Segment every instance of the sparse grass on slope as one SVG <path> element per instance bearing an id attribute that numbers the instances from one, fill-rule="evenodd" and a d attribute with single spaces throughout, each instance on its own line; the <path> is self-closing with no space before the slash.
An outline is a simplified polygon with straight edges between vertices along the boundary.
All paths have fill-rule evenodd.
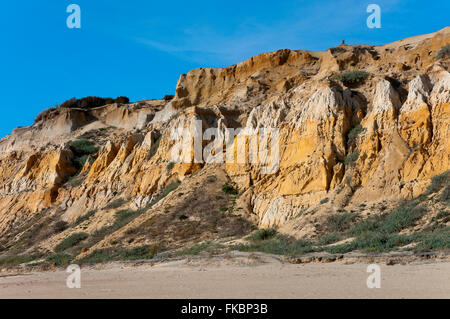
<path id="1" fill-rule="evenodd" d="M 357 215 L 353 213 L 343 212 L 328 217 L 326 223 L 327 233 L 321 234 L 315 241 L 296 240 L 287 236 L 278 234 L 273 230 L 258 230 L 248 237 L 249 243 L 235 247 L 243 251 L 258 251 L 279 254 L 299 254 L 316 251 L 326 251 L 330 253 L 345 253 L 356 250 L 364 252 L 385 252 L 394 250 L 412 243 L 416 243 L 414 250 L 419 251 L 450 249 L 450 227 L 445 226 L 449 213 L 446 209 L 438 213 L 434 219 L 435 223 L 429 230 L 425 229 L 419 232 L 404 233 L 405 230 L 415 227 L 427 211 L 426 204 L 429 196 L 438 200 L 442 197 L 447 198 L 448 171 L 433 178 L 431 183 L 426 192 L 420 197 L 406 202 L 389 212 L 381 215 L 376 215 L 357 221 Z M 346 238 L 354 239 L 343 244 L 332 246 L 328 246 Z"/>
<path id="2" fill-rule="evenodd" d="M 438 199 L 444 195 L 448 180 L 448 172 L 434 177 L 426 192 L 417 198 L 406 202 L 389 212 L 379 215 L 374 215 L 363 220 L 358 220 L 358 214 L 342 211 L 328 217 L 325 223 L 327 232 L 315 239 L 307 240 L 299 240 L 292 237 L 277 233 L 276 229 L 257 229 L 246 238 L 246 243 L 228 247 L 213 241 L 206 241 L 170 252 L 167 247 L 156 245 L 139 246 L 128 249 L 122 248 L 108 248 L 96 250 L 81 259 L 79 263 L 91 263 L 121 260 L 153 259 L 159 251 L 167 250 L 163 254 L 170 257 L 196 255 L 202 252 L 217 253 L 233 249 L 249 252 L 262 252 L 283 255 L 299 255 L 307 253 L 324 251 L 339 254 L 357 250 L 367 253 L 393 251 L 412 243 L 416 244 L 407 248 L 418 252 L 422 251 L 450 249 L 450 228 L 444 224 L 449 214 L 448 210 L 443 210 L 434 217 L 433 227 L 429 227 L 420 232 L 403 232 L 416 226 L 426 212 L 426 206 L 432 200 Z M 46 257 L 42 264 L 66 265 L 73 260 L 73 247 L 90 247 L 107 235 L 119 229 L 127 224 L 178 187 L 179 182 L 174 182 L 161 191 L 146 208 L 139 210 L 124 209 L 116 212 L 114 223 L 89 236 L 83 233 L 76 233 L 63 240 L 55 249 L 57 253 Z M 0 259 L 0 265 L 16 265 L 38 259 L 42 255 L 30 256 L 23 255 Z M 78 219 L 74 224 L 78 224 L 88 219 L 96 212 L 92 211 Z M 329 245 L 347 238 L 354 239 L 343 244 L 331 246 Z M 184 223 L 190 222 L 190 218 L 177 218 Z"/>
<path id="3" fill-rule="evenodd" d="M 71 225 L 71 227 L 75 227 L 80 224 L 87 220 L 97 212 L 97 210 L 90 210 L 85 214 L 81 216 L 78 217 Z"/>
<path id="4" fill-rule="evenodd" d="M 84 240 L 90 236 L 86 233 L 82 232 L 80 233 L 76 233 L 71 235 L 63 240 L 56 246 L 55 247 L 55 251 L 57 252 L 61 252 L 67 249 L 75 246 L 79 243 Z"/>
<path id="5" fill-rule="evenodd" d="M 91 234 L 89 240 L 82 246 L 85 248 L 89 248 L 99 242 L 108 235 L 120 229 L 148 210 L 154 205 L 165 197 L 179 186 L 181 182 L 177 181 L 167 185 L 162 191 L 153 198 L 151 202 L 144 207 L 140 209 L 135 210 L 129 209 L 125 209 L 117 211 L 114 216 L 115 218 L 113 224 L 102 228 Z M 126 202 L 125 200 L 120 198 L 112 202 L 105 207 L 108 209 L 116 208 L 124 205 Z"/>
<path id="6" fill-rule="evenodd" d="M 211 241 L 206 241 L 183 249 L 181 249 L 169 254 L 169 256 L 179 257 L 180 256 L 190 256 L 197 255 L 203 252 L 210 253 L 217 253 L 221 251 L 224 247 L 224 246 L 218 243 L 215 243 Z"/>
<path id="7" fill-rule="evenodd" d="M 447 170 L 447 171 L 441 174 L 434 176 L 431 180 L 430 184 L 427 188 L 427 194 L 438 192 L 442 187 L 447 186 L 450 180 L 450 170 Z"/>
<path id="8" fill-rule="evenodd" d="M 117 198 L 112 201 L 105 206 L 105 209 L 114 209 L 119 207 L 125 204 L 126 202 L 126 200 L 122 198 Z"/>

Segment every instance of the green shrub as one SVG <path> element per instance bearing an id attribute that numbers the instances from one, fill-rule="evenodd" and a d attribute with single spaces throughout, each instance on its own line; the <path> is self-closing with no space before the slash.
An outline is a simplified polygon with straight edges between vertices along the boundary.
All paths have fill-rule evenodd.
<path id="1" fill-rule="evenodd" d="M 441 47 L 441 48 L 438 52 L 436 56 L 439 59 L 443 59 L 447 57 L 450 57 L 450 44 L 448 44 Z"/>
<path id="2" fill-rule="evenodd" d="M 366 79 L 367 79 L 369 75 L 370 74 L 364 71 L 349 71 L 336 75 L 335 75 L 331 78 L 338 80 L 347 85 L 348 84 L 356 84 L 362 82 Z"/>
<path id="3" fill-rule="evenodd" d="M 443 210 L 441 211 L 437 214 L 436 219 L 444 219 L 444 222 L 447 222 L 449 219 L 450 215 L 450 211 L 446 210 Z"/>
<path id="4" fill-rule="evenodd" d="M 333 232 L 343 232 L 347 230 L 350 226 L 352 222 L 356 219 L 357 216 L 352 213 L 344 212 L 338 214 L 332 215 L 327 218 L 326 225 L 329 230 Z"/>
<path id="5" fill-rule="evenodd" d="M 129 98 L 124 96 L 120 96 L 116 98 L 115 101 L 116 103 L 123 104 L 128 104 L 130 100 L 129 99 Z"/>
<path id="6" fill-rule="evenodd" d="M 359 153 L 358 151 L 354 151 L 354 152 L 346 156 L 344 161 L 345 165 L 353 167 L 356 165 L 356 162 L 359 157 Z"/>
<path id="7" fill-rule="evenodd" d="M 93 96 L 89 96 L 79 99 L 77 99 L 74 97 L 64 102 L 59 106 L 62 108 L 76 108 L 89 109 L 102 106 L 109 104 L 116 103 L 126 104 L 129 103 L 129 98 L 124 96 L 117 97 L 116 99 L 108 98 L 110 97 L 105 98 Z"/>
<path id="8" fill-rule="evenodd" d="M 97 152 L 99 150 L 98 149 L 91 141 L 87 140 L 83 140 L 79 139 L 81 140 L 70 141 L 69 146 L 76 156 L 89 155 Z"/>
<path id="9" fill-rule="evenodd" d="M 171 171 L 174 167 L 175 163 L 171 162 L 169 162 L 166 167 L 168 171 Z"/>
<path id="10" fill-rule="evenodd" d="M 341 254 L 349 252 L 355 250 L 355 245 L 351 242 L 349 243 L 347 243 L 339 245 L 327 247 L 325 249 L 326 252 L 333 254 Z"/>
<path id="11" fill-rule="evenodd" d="M 82 156 L 74 158 L 73 161 L 75 167 L 79 169 L 81 169 L 84 165 L 86 162 L 89 156 L 90 155 L 82 155 Z"/>
<path id="12" fill-rule="evenodd" d="M 238 194 L 238 190 L 231 185 L 227 184 L 224 184 L 222 188 L 223 192 L 225 192 L 227 194 L 237 195 Z"/>
<path id="13" fill-rule="evenodd" d="M 61 103 L 60 106 L 62 108 L 71 108 L 76 107 L 76 105 L 77 99 L 74 97 L 70 99 L 65 101 L 66 102 Z"/>
<path id="14" fill-rule="evenodd" d="M 376 252 L 389 251 L 398 247 L 417 242 L 416 250 L 426 250 L 445 249 L 449 248 L 450 238 L 450 227 L 439 227 L 438 224 L 430 228 L 433 232 L 412 233 L 407 235 L 399 233 L 405 229 L 412 227 L 423 215 L 427 208 L 420 205 L 420 200 L 416 199 L 408 202 L 396 208 L 389 213 L 373 216 L 358 222 L 345 232 L 345 236 L 353 236 L 356 238 L 351 242 L 336 246 L 329 247 L 325 247 L 325 251 L 332 253 L 346 253 L 358 249 L 367 252 Z M 343 216 L 335 219 L 330 219 L 327 224 L 328 228 L 343 232 L 349 225 L 347 218 Z M 332 233 L 324 236 L 317 243 L 321 245 L 326 245 L 332 241 L 341 239 L 343 238 Z M 435 219 L 445 218 L 446 214 L 444 212 L 441 216 L 437 215 Z"/>
<path id="15" fill-rule="evenodd" d="M 351 176 L 347 176 L 344 181 L 345 184 L 351 188 L 352 186 L 352 178 Z"/>
<path id="16" fill-rule="evenodd" d="M 183 214 L 179 216 L 179 219 L 180 221 L 188 219 L 188 216 L 187 216 Z"/>
<path id="17" fill-rule="evenodd" d="M 383 233 L 396 233 L 408 227 L 413 226 L 416 220 L 422 217 L 424 211 L 418 207 L 413 208 L 409 206 L 402 206 L 399 207 L 389 214 L 387 214 L 384 220 L 381 224 L 377 230 Z"/>
<path id="18" fill-rule="evenodd" d="M 97 249 L 95 250 L 91 253 L 78 260 L 79 265 L 80 264 L 89 263 L 99 263 L 114 260 L 116 256 L 113 252 L 113 250 L 111 249 L 105 248 L 107 249 Z"/>
<path id="19" fill-rule="evenodd" d="M 292 237 L 284 235 L 279 234 L 268 239 L 255 241 L 250 244 L 243 244 L 235 246 L 234 248 L 241 251 L 254 252 L 263 252 L 272 254 L 285 255 L 291 255 L 302 254 L 315 251 L 313 247 L 311 242 L 306 240 L 298 240 Z"/>
<path id="20" fill-rule="evenodd" d="M 68 223 L 64 221 L 59 221 L 55 223 L 54 227 L 54 231 L 55 233 L 59 233 L 63 231 L 68 228 Z"/>
<path id="21" fill-rule="evenodd" d="M 88 140 L 93 139 L 97 137 L 97 130 L 90 130 L 86 132 L 79 136 L 78 137 L 79 140 Z"/>
<path id="22" fill-rule="evenodd" d="M 414 250 L 421 251 L 433 250 L 450 249 L 450 227 L 448 226 L 443 228 L 439 228 L 435 230 L 431 233 L 426 234 L 422 234 L 421 240 Z"/>
<path id="23" fill-rule="evenodd" d="M 328 233 L 321 236 L 318 242 L 319 245 L 328 245 L 339 241 L 343 239 L 343 235 L 341 233 L 331 232 L 333 233 Z"/>
<path id="24" fill-rule="evenodd" d="M 406 245 L 412 242 L 415 236 L 409 235 L 403 235 L 383 233 L 366 233 L 361 236 L 356 238 L 354 242 L 352 243 L 355 249 L 359 249 L 363 250 L 367 252 L 380 252 L 392 250 L 393 248 Z"/>
<path id="25" fill-rule="evenodd" d="M 348 232 L 350 235 L 357 236 L 367 232 L 371 232 L 377 230 L 383 222 L 385 218 L 385 215 L 376 215 L 360 221 L 358 222 L 353 226 L 352 226 Z"/>
<path id="26" fill-rule="evenodd" d="M 34 260 L 38 259 L 42 257 L 42 254 L 35 254 L 31 255 L 17 255 L 2 257 L 0 259 L 0 266 L 3 267 L 10 267 L 17 266 L 24 263 L 28 263 Z"/>
<path id="27" fill-rule="evenodd" d="M 54 264 L 57 266 L 63 266 L 68 265 L 72 260 L 73 258 L 74 257 L 66 253 L 57 253 L 47 257 L 45 261 L 50 264 Z"/>
<path id="28" fill-rule="evenodd" d="M 157 254 L 157 249 L 158 249 L 156 245 L 148 246 L 150 245 L 145 245 L 129 249 L 119 248 L 109 248 L 97 249 L 88 255 L 77 261 L 81 264 L 88 263 L 99 263 L 117 260 L 128 260 L 151 259 Z"/>
<path id="29" fill-rule="evenodd" d="M 408 205 L 401 206 L 395 209 L 390 213 L 382 215 L 373 216 L 361 221 L 356 224 L 349 230 L 349 234 L 359 236 L 369 232 L 389 234 L 397 233 L 406 228 L 414 225 L 415 221 L 422 217 L 424 209 L 410 204 Z"/>
<path id="30" fill-rule="evenodd" d="M 73 165 L 79 170 L 83 167 L 85 163 L 89 156 L 89 155 L 94 154 L 98 152 L 98 148 L 91 141 L 87 140 L 74 140 L 76 141 L 71 141 L 69 144 L 70 148 L 74 154 L 75 156 L 72 160 Z"/>
<path id="31" fill-rule="evenodd" d="M 90 236 L 86 233 L 83 232 L 79 233 L 75 233 L 71 235 L 63 240 L 56 246 L 55 247 L 55 251 L 57 252 L 61 252 L 76 245 L 80 242 L 84 240 Z"/>
<path id="32" fill-rule="evenodd" d="M 329 198 L 325 198 L 321 200 L 320 199 L 320 204 L 324 204 L 328 202 L 329 200 Z"/>
<path id="33" fill-rule="evenodd" d="M 274 229 L 271 228 L 267 229 L 260 229 L 256 231 L 248 237 L 249 240 L 254 241 L 260 241 L 269 239 L 274 237 L 277 233 L 278 232 Z"/>
<path id="34" fill-rule="evenodd" d="M 358 124 L 349 131 L 347 135 L 348 143 L 350 144 L 355 142 L 357 138 L 363 131 L 362 125 Z"/>
<path id="35" fill-rule="evenodd" d="M 413 242 L 416 237 L 415 235 L 408 235 L 388 234 L 384 233 L 368 232 L 361 235 L 357 237 L 351 242 L 340 245 L 328 247 L 325 248 L 325 251 L 335 254 L 338 253 L 346 253 L 357 249 L 362 250 L 365 252 L 380 252 L 389 251 L 396 247 L 403 246 Z"/>
<path id="36" fill-rule="evenodd" d="M 154 257 L 157 253 L 157 246 L 155 245 L 150 246 L 146 245 L 147 246 L 141 246 L 132 248 L 129 250 L 124 250 L 126 251 L 122 254 L 121 259 L 129 260 L 150 259 L 154 258 Z"/>

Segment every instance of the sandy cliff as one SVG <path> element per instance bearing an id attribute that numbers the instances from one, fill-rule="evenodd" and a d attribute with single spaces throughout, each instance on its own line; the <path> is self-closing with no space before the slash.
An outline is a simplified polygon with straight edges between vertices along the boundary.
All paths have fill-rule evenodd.
<path id="1" fill-rule="evenodd" d="M 392 204 L 402 199 L 415 198 L 424 192 L 433 177 L 450 169 L 450 78 L 448 58 L 435 58 L 439 49 L 450 42 L 450 27 L 434 33 L 381 46 L 359 45 L 342 45 L 323 52 L 284 50 L 263 54 L 224 69 L 200 68 L 179 76 L 174 99 L 144 101 L 124 105 L 113 104 L 93 109 L 55 109 L 43 112 L 32 126 L 18 128 L 0 141 L 0 245 L 2 250 L 51 251 L 64 237 L 82 231 L 92 236 L 108 225 L 113 228 L 81 251 L 81 255 L 100 247 L 153 245 L 176 247 L 195 241 L 247 234 L 252 223 L 262 227 L 280 227 L 281 231 L 299 238 L 320 235 L 322 219 L 343 209 L 351 209 L 362 204 L 376 208 L 383 203 Z M 225 137 L 226 128 L 277 128 L 279 133 L 278 146 L 279 170 L 264 175 L 261 160 L 219 164 L 197 163 L 192 153 L 184 163 L 172 163 L 171 154 L 176 142 L 170 136 L 179 127 L 190 128 L 194 120 L 201 120 L 203 130 L 217 127 Z M 76 156 L 69 144 L 76 139 L 89 140 L 99 148 L 78 170 L 74 163 Z M 114 227 L 114 216 L 118 209 L 139 212 L 137 217 L 119 227 Z M 54 226 L 62 220 L 70 224 L 91 211 L 89 221 L 53 233 Z M 339 75 L 353 71 L 364 71 L 366 75 L 352 82 Z M 222 188 L 224 184 L 234 185 L 240 191 L 238 196 L 223 195 Z M 234 148 L 234 153 L 244 152 L 252 144 L 250 140 Z M 181 224 L 183 214 L 188 218 Z"/>

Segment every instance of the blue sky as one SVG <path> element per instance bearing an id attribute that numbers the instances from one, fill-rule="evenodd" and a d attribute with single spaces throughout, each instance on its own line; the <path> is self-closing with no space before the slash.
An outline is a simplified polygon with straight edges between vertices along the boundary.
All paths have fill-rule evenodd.
<path id="1" fill-rule="evenodd" d="M 233 64 L 260 53 L 284 48 L 314 50 L 325 50 L 340 43 L 343 38 L 349 44 L 383 44 L 407 37 L 436 31 L 449 25 L 450 1 L 355 1 L 249 0 L 170 1 L 136 0 L 132 1 L 114 0 L 23 0 L 2 2 L 0 24 L 2 43 L 0 54 L 0 87 L 2 115 L 0 119 L 0 137 L 7 135 L 17 126 L 31 125 L 39 112 L 74 96 L 78 98 L 91 95 L 114 97 L 124 95 L 134 101 L 160 97 L 173 93 L 179 75 L 197 67 L 221 67 Z M 369 29 L 366 25 L 367 5 L 376 2 L 381 8 L 381 29 Z M 66 7 L 73 2 L 81 7 L 81 29 L 68 29 Z"/>

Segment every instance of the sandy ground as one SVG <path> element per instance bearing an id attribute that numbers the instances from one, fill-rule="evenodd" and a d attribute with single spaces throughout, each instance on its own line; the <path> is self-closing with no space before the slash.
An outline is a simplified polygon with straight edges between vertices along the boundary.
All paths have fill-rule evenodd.
<path id="1" fill-rule="evenodd" d="M 366 281 L 368 276 L 366 263 L 359 262 L 348 264 L 344 262 L 297 264 L 291 264 L 279 259 L 264 255 L 256 256 L 247 256 L 176 261 L 153 265 L 149 264 L 115 263 L 81 269 L 81 289 L 69 289 L 66 285 L 66 279 L 69 274 L 62 270 L 21 274 L 0 273 L 0 298 L 225 298 L 450 298 L 450 261 L 430 261 L 416 262 L 404 265 L 397 264 L 390 266 L 380 263 L 381 271 L 381 288 L 367 289 Z"/>

